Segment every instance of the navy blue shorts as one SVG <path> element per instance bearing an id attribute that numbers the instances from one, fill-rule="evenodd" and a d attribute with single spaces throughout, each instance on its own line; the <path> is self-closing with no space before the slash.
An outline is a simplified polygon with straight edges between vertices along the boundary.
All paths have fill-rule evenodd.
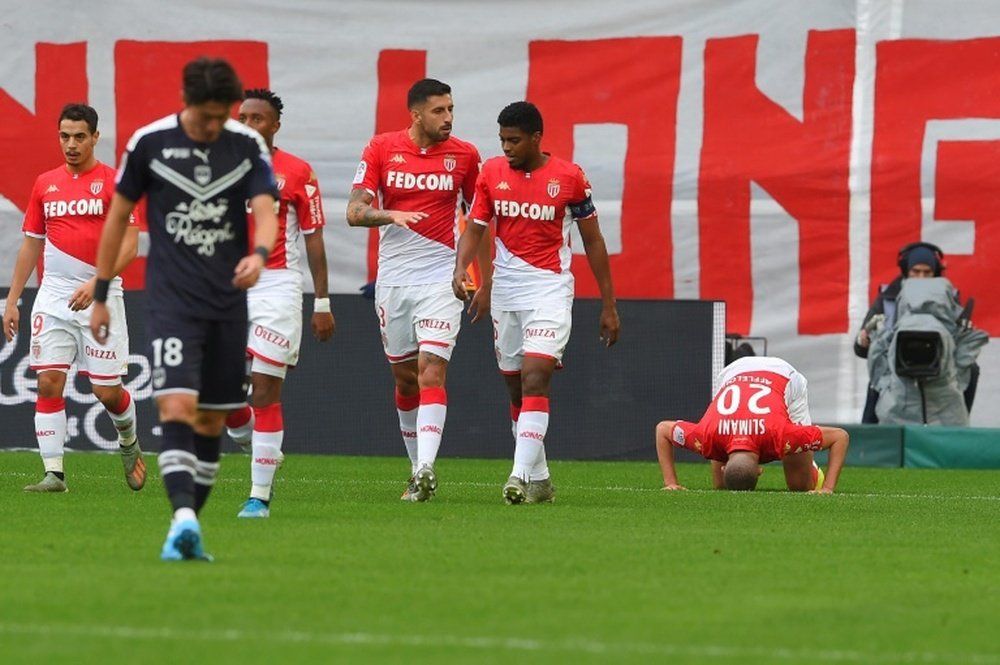
<path id="1" fill-rule="evenodd" d="M 197 395 L 199 409 L 216 410 L 229 410 L 245 406 L 247 392 L 246 369 L 247 320 L 244 318 L 220 321 L 189 317 L 173 313 L 148 311 L 146 320 L 147 356 L 151 363 L 153 396 L 181 393 Z"/>

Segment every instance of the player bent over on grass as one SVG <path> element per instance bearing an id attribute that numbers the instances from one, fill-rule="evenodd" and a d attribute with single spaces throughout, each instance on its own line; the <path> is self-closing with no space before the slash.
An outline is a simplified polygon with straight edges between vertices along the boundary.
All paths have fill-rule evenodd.
<path id="1" fill-rule="evenodd" d="M 277 242 L 258 281 L 247 293 L 250 326 L 246 351 L 250 358 L 251 404 L 231 412 L 226 421 L 230 437 L 251 455 L 251 493 L 237 516 L 243 518 L 269 518 L 273 479 L 282 461 L 283 425 L 281 394 L 287 371 L 298 363 L 302 332 L 302 284 L 298 238 L 302 234 L 315 292 L 312 332 L 319 341 L 326 342 L 335 332 L 335 321 L 329 304 L 327 263 L 322 230 L 325 222 L 317 178 L 309 163 L 274 146 L 274 137 L 281 125 L 282 100 L 269 89 L 245 90 L 238 119 L 261 134 L 270 151 L 280 196 L 277 212 L 279 225 Z"/>
<path id="2" fill-rule="evenodd" d="M 74 362 L 90 381 L 94 395 L 104 405 L 118 432 L 119 448 L 128 486 L 135 491 L 145 486 L 146 470 L 136 435 L 135 406 L 131 395 L 122 385 L 122 376 L 128 373 L 129 341 L 120 273 L 137 254 L 138 230 L 132 218 L 112 268 L 107 305 L 116 313 L 106 347 L 96 342 L 89 329 L 90 309 L 94 296 L 98 241 L 114 190 L 115 170 L 97 160 L 93 152 L 99 138 L 97 112 L 84 104 L 68 104 L 63 108 L 58 123 L 60 144 L 66 164 L 37 177 L 23 223 L 24 238 L 17 257 L 3 316 L 3 332 L 10 343 L 19 329 L 18 301 L 44 247 L 44 271 L 31 314 L 31 368 L 38 373 L 35 431 L 46 475 L 40 482 L 23 487 L 28 492 L 68 492 L 64 473 L 63 458 L 67 427 L 64 396 L 67 374 Z"/>
<path id="3" fill-rule="evenodd" d="M 665 490 L 683 490 L 676 477 L 673 449 L 674 445 L 693 450 L 712 462 L 713 484 L 715 488 L 742 491 L 753 490 L 762 471 L 760 465 L 777 460 L 782 460 L 787 485 L 790 490 L 829 494 L 834 492 L 850 441 L 847 432 L 841 428 L 812 426 L 808 408 L 806 379 L 787 362 L 777 357 L 750 356 L 738 359 L 723 369 L 719 377 L 719 389 L 699 422 L 663 421 L 656 426 L 656 448 Z M 829 464 L 825 477 L 813 460 L 813 451 L 829 449 Z"/>
<path id="4" fill-rule="evenodd" d="M 532 103 L 522 101 L 509 104 L 498 115 L 499 135 L 504 156 L 486 160 L 478 180 L 469 223 L 460 239 L 452 286 L 456 298 L 467 299 L 465 271 L 491 220 L 496 220 L 496 253 L 491 298 L 496 357 L 508 389 L 515 444 L 513 469 L 501 493 L 508 504 L 551 502 L 555 498 L 544 448 L 549 419 L 549 388 L 554 369 L 559 365 L 570 336 L 574 288 L 569 241 L 570 224 L 575 221 L 582 238 L 588 262 L 599 288 L 603 305 L 599 320 L 600 338 L 608 348 L 617 341 L 620 323 L 614 296 L 608 255 L 587 179 L 580 166 L 541 151 L 543 124 L 541 113 Z M 485 283 L 478 291 L 491 289 Z"/>

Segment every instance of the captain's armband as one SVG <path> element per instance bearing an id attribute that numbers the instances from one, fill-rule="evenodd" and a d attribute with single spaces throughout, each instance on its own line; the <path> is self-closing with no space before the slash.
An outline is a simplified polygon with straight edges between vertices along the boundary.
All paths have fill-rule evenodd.
<path id="1" fill-rule="evenodd" d="M 590 195 L 588 195 L 585 199 L 577 203 L 572 203 L 568 206 L 572 217 L 575 219 L 586 219 L 596 214 L 596 208 Z"/>

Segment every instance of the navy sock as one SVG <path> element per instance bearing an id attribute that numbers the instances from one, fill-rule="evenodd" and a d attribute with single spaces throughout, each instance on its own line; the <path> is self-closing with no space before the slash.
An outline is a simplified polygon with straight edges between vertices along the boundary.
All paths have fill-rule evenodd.
<path id="1" fill-rule="evenodd" d="M 194 433 L 192 427 L 185 423 L 172 421 L 162 423 L 162 443 L 159 463 L 161 474 L 166 491 L 174 511 L 180 508 L 188 508 L 195 509 L 195 474 L 196 458 L 194 452 Z"/>
<path id="2" fill-rule="evenodd" d="M 199 512 L 206 502 L 208 497 L 215 482 L 219 467 L 219 462 L 221 450 L 221 435 L 212 437 L 194 433 L 193 439 L 197 460 L 194 489 L 195 507 L 196 512 Z"/>

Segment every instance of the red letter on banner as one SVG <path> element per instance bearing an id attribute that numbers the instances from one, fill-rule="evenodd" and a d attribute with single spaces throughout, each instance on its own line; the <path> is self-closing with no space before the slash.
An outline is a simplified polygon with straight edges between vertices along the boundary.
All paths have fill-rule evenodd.
<path id="1" fill-rule="evenodd" d="M 145 42 L 124 40 L 115 44 L 115 86 L 117 110 L 117 155 L 124 150 L 126 142 L 137 129 L 173 111 L 179 111 L 183 105 L 181 98 L 183 66 L 200 55 L 224 58 L 232 64 L 245 88 L 268 87 L 268 51 L 266 42 L 234 41 L 173 42 Z"/>
<path id="2" fill-rule="evenodd" d="M 899 273 L 895 262 L 900 247 L 922 239 L 922 219 L 974 221 L 974 246 L 972 255 L 947 253 L 947 275 L 966 297 L 975 296 L 974 322 L 992 335 L 1000 334 L 1000 292 L 991 287 L 996 281 L 1000 251 L 1000 206 L 996 193 L 1000 170 L 1000 98 L 995 93 L 995 81 L 1000 62 L 1000 37 L 955 41 L 919 40 L 886 41 L 878 44 L 871 205 L 871 281 L 873 290 Z M 923 197 L 934 198 L 934 210 L 921 210 Z M 931 184 L 926 192 L 921 189 L 922 172 Z M 935 140 L 931 122 L 939 135 Z"/>
<path id="3" fill-rule="evenodd" d="M 8 158 L 0 161 L 0 193 L 23 211 L 27 206 L 35 179 L 39 174 L 57 167 L 63 161 L 58 138 L 58 118 L 63 106 L 69 102 L 87 103 L 89 88 L 87 74 L 87 44 L 83 42 L 63 45 L 36 43 L 35 89 L 34 115 L 0 88 L 0 148 Z"/>
<path id="4" fill-rule="evenodd" d="M 378 92 L 375 129 L 376 134 L 401 130 L 409 127 L 411 123 L 406 101 L 409 88 L 417 81 L 426 77 L 426 50 L 382 50 L 379 55 L 377 68 L 378 74 Z M 368 280 L 375 280 L 378 263 L 378 230 L 373 228 L 369 230 L 368 247 Z"/>
<path id="5" fill-rule="evenodd" d="M 755 85 L 757 35 L 708 41 L 705 52 L 704 136 L 699 179 L 700 281 L 702 298 L 727 300 L 728 330 L 749 333 L 753 295 L 750 248 L 750 183 L 757 183 L 798 222 L 800 247 L 787 249 L 798 256 L 800 295 L 798 329 L 803 335 L 846 332 L 848 323 L 849 226 L 849 161 L 855 38 L 853 30 L 810 32 L 805 59 L 802 122 L 765 96 Z"/>
<path id="6" fill-rule="evenodd" d="M 621 210 L 621 254 L 610 256 L 617 297 L 648 298 L 670 298 L 674 295 L 670 217 L 674 168 L 676 115 L 679 88 L 682 40 L 678 37 L 639 37 L 586 41 L 536 41 L 529 44 L 530 67 L 527 99 L 539 106 L 545 123 L 544 149 L 569 160 L 574 152 L 574 125 L 611 123 L 627 125 L 628 131 Z M 599 297 L 597 286 L 584 256 L 573 256 L 577 296 Z M 579 164 L 587 172 L 588 164 Z M 594 191 L 598 200 L 602 192 Z"/>
<path id="7" fill-rule="evenodd" d="M 182 107 L 182 69 L 188 62 L 202 55 L 225 58 L 232 64 L 245 88 L 265 88 L 269 86 L 267 44 L 263 42 L 235 41 L 175 42 L 125 41 L 118 41 L 115 46 L 115 86 L 117 117 L 116 129 L 117 135 L 116 155 L 124 151 L 127 141 L 137 129 Z M 145 261 L 139 258 L 131 263 L 122 274 L 125 283 L 130 290 L 144 288 Z M 143 216 L 144 206 L 141 202 L 137 213 L 145 229 Z"/>

